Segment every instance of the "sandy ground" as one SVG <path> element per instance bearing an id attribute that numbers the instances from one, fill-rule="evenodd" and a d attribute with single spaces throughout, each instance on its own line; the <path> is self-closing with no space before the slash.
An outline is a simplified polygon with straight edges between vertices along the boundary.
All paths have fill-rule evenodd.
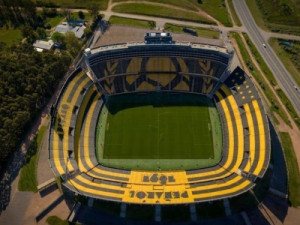
<path id="1" fill-rule="evenodd" d="M 154 30 L 139 28 L 130 27 L 118 25 L 112 25 L 102 36 L 97 42 L 96 41 L 95 47 L 112 44 L 118 43 L 135 42 L 142 42 L 144 41 L 144 37 L 146 32 L 155 32 Z M 173 40 L 178 41 L 182 41 L 197 42 L 206 43 L 210 44 L 223 46 L 224 42 L 220 39 L 213 39 L 201 37 L 198 37 L 186 34 L 181 34 L 173 33 Z"/>

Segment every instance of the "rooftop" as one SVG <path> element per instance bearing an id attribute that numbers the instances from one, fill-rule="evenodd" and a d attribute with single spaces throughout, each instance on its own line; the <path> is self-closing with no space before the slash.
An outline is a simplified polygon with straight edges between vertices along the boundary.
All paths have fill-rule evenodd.
<path id="1" fill-rule="evenodd" d="M 55 28 L 55 32 L 59 32 L 60 33 L 65 34 L 69 31 L 73 32 L 77 38 L 82 38 L 83 34 L 84 36 L 84 31 L 86 27 L 84 25 L 78 26 L 76 26 L 74 27 L 68 24 L 64 23 L 59 25 Z"/>
<path id="2" fill-rule="evenodd" d="M 38 51 L 46 50 L 50 50 L 53 47 L 54 43 L 52 40 L 46 41 L 40 40 L 36 40 L 34 44 L 33 45 L 37 50 L 38 48 Z"/>

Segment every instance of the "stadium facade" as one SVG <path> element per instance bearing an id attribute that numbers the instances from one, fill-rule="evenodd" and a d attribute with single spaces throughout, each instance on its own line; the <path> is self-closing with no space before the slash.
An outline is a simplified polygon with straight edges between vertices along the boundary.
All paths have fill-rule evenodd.
<path id="1" fill-rule="evenodd" d="M 153 33 L 146 35 L 145 42 L 137 43 L 124 43 L 106 46 L 85 50 L 85 65 L 75 71 L 66 82 L 54 107 L 51 125 L 49 143 L 49 158 L 54 174 L 63 178 L 63 185 L 73 192 L 94 198 L 120 202 L 144 204 L 182 204 L 209 201 L 233 197 L 248 191 L 254 187 L 257 178 L 262 178 L 267 170 L 270 158 L 270 135 L 267 117 L 260 97 L 252 81 L 242 69 L 237 68 L 233 71 L 228 71 L 233 53 L 222 47 L 198 43 L 182 43 L 174 42 L 169 34 Z M 109 168 L 102 165 L 98 162 L 95 151 L 96 122 L 105 102 L 110 96 L 128 93 L 145 93 L 158 91 L 179 92 L 199 94 L 207 96 L 215 102 L 222 125 L 223 141 L 221 160 L 216 165 L 202 169 L 165 171 L 149 171 L 127 170 L 119 168 Z"/>

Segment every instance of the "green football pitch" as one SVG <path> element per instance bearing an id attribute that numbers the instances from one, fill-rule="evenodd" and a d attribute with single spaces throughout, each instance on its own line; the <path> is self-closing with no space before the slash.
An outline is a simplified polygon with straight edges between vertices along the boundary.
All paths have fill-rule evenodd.
<path id="1" fill-rule="evenodd" d="M 103 109 L 99 118 L 97 129 L 97 138 L 96 143 L 98 160 L 103 164 L 109 166 L 131 169 L 178 169 L 197 168 L 214 165 L 220 160 L 221 144 L 222 140 L 221 129 L 216 109 L 210 99 L 202 96 L 189 94 L 151 93 L 149 94 L 130 94 L 111 97 Z M 218 145 L 213 144 L 219 141 Z"/>

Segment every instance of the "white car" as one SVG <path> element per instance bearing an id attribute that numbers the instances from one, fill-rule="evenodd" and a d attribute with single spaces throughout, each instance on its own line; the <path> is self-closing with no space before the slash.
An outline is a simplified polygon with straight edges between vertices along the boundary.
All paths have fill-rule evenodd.
<path id="1" fill-rule="evenodd" d="M 262 44 L 264 48 L 266 48 L 266 44 L 264 43 Z"/>
<path id="2" fill-rule="evenodd" d="M 298 88 L 295 84 L 294 87 L 297 92 L 298 90 Z"/>

